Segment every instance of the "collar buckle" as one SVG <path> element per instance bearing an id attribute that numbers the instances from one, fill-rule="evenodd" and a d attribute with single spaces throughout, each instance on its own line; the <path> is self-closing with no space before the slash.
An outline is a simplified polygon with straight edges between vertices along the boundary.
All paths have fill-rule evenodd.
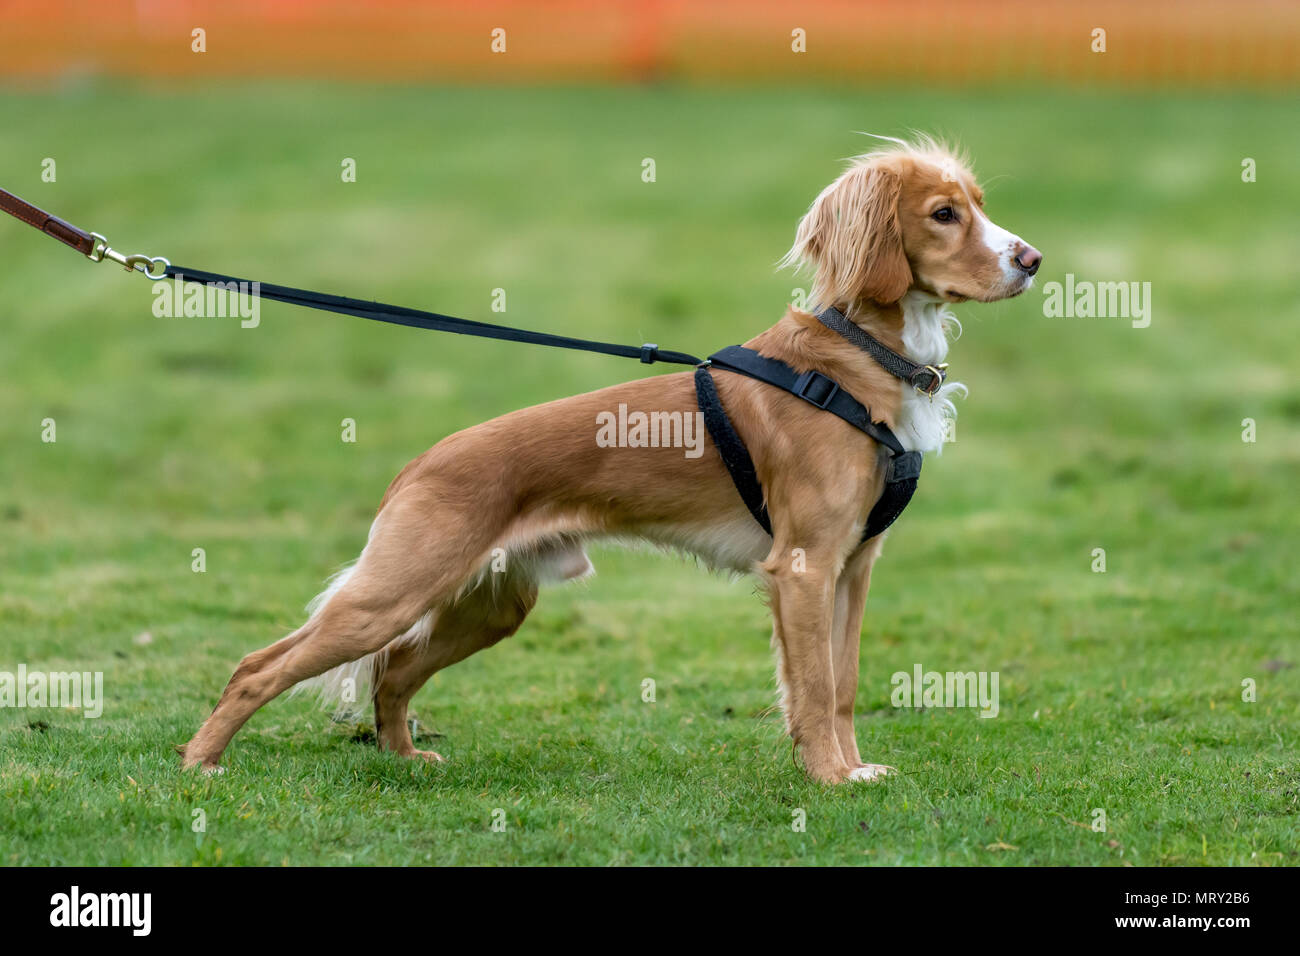
<path id="1" fill-rule="evenodd" d="M 946 378 L 948 363 L 941 363 L 937 366 L 927 365 L 918 367 L 909 378 L 909 382 L 918 393 L 926 396 L 932 400 L 934 396 L 943 384 Z M 928 385 L 924 385 L 917 379 L 928 373 L 930 377 Z"/>

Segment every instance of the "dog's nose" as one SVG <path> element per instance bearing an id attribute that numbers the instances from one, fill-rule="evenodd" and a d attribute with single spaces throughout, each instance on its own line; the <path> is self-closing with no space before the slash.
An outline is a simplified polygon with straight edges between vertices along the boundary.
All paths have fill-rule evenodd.
<path id="1" fill-rule="evenodd" d="M 1030 276 L 1036 275 L 1042 260 L 1042 254 L 1034 248 L 1026 245 L 1014 258 L 1015 265 Z"/>

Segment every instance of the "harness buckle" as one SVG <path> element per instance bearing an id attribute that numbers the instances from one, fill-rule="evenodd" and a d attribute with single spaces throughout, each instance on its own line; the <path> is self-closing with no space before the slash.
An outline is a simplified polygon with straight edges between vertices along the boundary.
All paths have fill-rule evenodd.
<path id="1" fill-rule="evenodd" d="M 814 370 L 803 373 L 795 382 L 792 390 L 794 394 L 820 409 L 825 410 L 841 389 L 836 382 L 828 377 Z"/>

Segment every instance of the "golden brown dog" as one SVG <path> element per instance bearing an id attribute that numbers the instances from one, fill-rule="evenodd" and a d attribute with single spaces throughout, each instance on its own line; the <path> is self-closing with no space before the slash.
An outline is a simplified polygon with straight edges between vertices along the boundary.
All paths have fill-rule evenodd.
<path id="1" fill-rule="evenodd" d="M 874 779 L 889 768 L 861 760 L 853 723 L 861 623 L 873 563 L 880 553 L 883 534 L 861 544 L 864 521 L 881 491 L 883 453 L 874 441 L 842 420 L 780 390 L 737 374 L 714 373 L 723 404 L 754 460 L 774 529 L 770 538 L 748 512 L 706 434 L 702 454 L 597 441 L 598 423 L 624 408 L 694 420 L 697 398 L 690 373 L 661 375 L 517 411 L 446 438 L 407 465 L 389 486 L 356 566 L 336 578 L 299 630 L 242 660 L 214 710 L 184 750 L 184 766 L 214 769 L 233 735 L 258 708 L 291 687 L 311 679 L 328 694 L 357 680 L 371 686 L 379 746 L 407 757 L 443 758 L 414 748 L 406 720 L 407 702 L 433 673 L 516 632 L 535 603 L 540 581 L 580 577 L 592 571 L 583 546 L 598 537 L 640 538 L 697 554 L 714 567 L 758 573 L 770 593 L 779 683 L 787 728 L 811 777 L 828 782 Z M 988 219 L 981 191 L 963 162 L 932 142 L 898 144 L 860 157 L 815 199 L 785 262 L 815 269 L 810 308 L 835 306 L 879 340 L 917 362 L 938 365 L 947 352 L 945 303 L 1004 299 L 1028 289 L 1042 256 Z M 814 369 L 834 379 L 895 431 L 908 450 L 939 451 L 953 383 L 932 399 L 913 391 L 808 313 L 791 309 L 780 321 L 745 345 L 802 371 Z"/>

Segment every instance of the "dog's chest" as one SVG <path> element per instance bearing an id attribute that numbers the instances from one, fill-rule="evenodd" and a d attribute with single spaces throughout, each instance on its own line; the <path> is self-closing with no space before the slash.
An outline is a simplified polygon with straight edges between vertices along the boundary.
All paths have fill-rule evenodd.
<path id="1" fill-rule="evenodd" d="M 948 420 L 942 413 L 942 407 L 928 396 L 919 394 L 909 384 L 900 383 L 903 393 L 895 432 L 906 451 L 919 451 L 925 453 L 938 452 L 942 448 Z"/>
<path id="2" fill-rule="evenodd" d="M 965 387 L 956 382 L 945 383 L 933 397 L 922 394 L 905 382 L 900 382 L 901 400 L 895 431 L 902 445 L 909 451 L 940 452 L 955 414 L 955 409 L 949 395 L 957 390 L 964 393 Z M 904 321 L 903 339 L 904 351 L 911 360 L 921 364 L 938 366 L 946 357 L 949 346 L 944 323 L 954 319 L 942 309 L 941 304 L 917 293 L 909 293 L 902 302 Z"/>

